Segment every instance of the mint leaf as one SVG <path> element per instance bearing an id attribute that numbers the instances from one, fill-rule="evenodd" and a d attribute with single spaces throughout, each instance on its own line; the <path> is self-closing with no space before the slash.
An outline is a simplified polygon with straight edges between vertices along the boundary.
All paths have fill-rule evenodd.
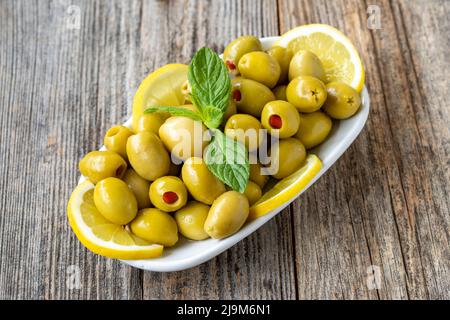
<path id="1" fill-rule="evenodd" d="M 154 112 L 161 111 L 165 111 L 169 113 L 174 116 L 182 116 L 190 118 L 197 121 L 202 121 L 202 119 L 201 115 L 197 113 L 187 109 L 185 109 L 181 107 L 159 106 L 148 107 L 144 112 L 144 114 L 152 113 Z"/>
<path id="2" fill-rule="evenodd" d="M 223 115 L 222 111 L 213 107 L 208 106 L 203 109 L 202 116 L 202 118 L 205 124 L 208 128 L 217 128 L 221 125 L 222 121 Z"/>
<path id="3" fill-rule="evenodd" d="M 210 143 L 205 151 L 204 159 L 207 166 L 210 171 L 223 182 L 234 190 L 243 193 L 245 190 L 249 179 L 250 169 L 246 147 L 243 144 L 228 137 L 225 134 L 218 130 L 214 130 L 214 136 L 212 142 Z"/>
<path id="4" fill-rule="evenodd" d="M 188 80 L 192 90 L 191 95 L 192 100 L 204 118 L 210 117 L 212 113 L 210 109 L 214 108 L 220 111 L 221 115 L 217 112 L 214 119 L 209 119 L 210 128 L 217 128 L 220 124 L 223 115 L 228 107 L 231 90 L 231 82 L 225 65 L 222 60 L 215 52 L 205 47 L 197 51 L 190 64 L 188 70 Z M 206 111 L 210 115 L 205 115 Z M 208 123 L 204 123 L 208 126 Z"/>

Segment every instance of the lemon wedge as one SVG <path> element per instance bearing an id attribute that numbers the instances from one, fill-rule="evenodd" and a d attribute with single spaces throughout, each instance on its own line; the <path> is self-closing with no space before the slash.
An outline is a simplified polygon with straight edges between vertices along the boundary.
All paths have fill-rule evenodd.
<path id="1" fill-rule="evenodd" d="M 184 104 L 185 98 L 182 92 L 182 86 L 187 79 L 188 66 L 184 64 L 167 64 L 152 73 L 145 78 L 140 85 L 136 93 L 133 101 L 132 120 L 132 128 L 136 128 L 137 122 L 146 108 L 157 105 L 162 106 L 179 106 Z"/>
<path id="2" fill-rule="evenodd" d="M 93 198 L 94 188 L 94 184 L 89 181 L 84 181 L 76 187 L 71 196 L 68 205 L 68 217 L 71 227 L 82 244 L 95 253 L 106 257 L 126 260 L 145 259 L 158 257 L 162 255 L 163 250 L 163 246 L 149 243 L 146 241 L 133 235 L 126 227 L 114 224 L 104 218 L 95 207 Z"/>
<path id="3" fill-rule="evenodd" d="M 257 203 L 254 204 L 250 209 L 249 219 L 254 219 L 264 215 L 295 198 L 311 181 L 322 168 L 322 162 L 315 154 L 309 154 L 304 165 L 298 170 L 289 176 L 281 180 L 277 183 L 262 196 Z"/>
<path id="4" fill-rule="evenodd" d="M 354 88 L 360 93 L 364 85 L 365 78 L 365 74 L 363 66 L 357 50 L 348 38 L 341 32 L 335 28 L 324 24 L 308 24 L 292 29 L 283 35 L 276 41 L 274 45 L 287 48 L 294 53 L 300 50 L 307 50 L 312 52 L 318 56 L 322 62 L 326 73 L 327 82 L 337 81 L 346 83 Z"/>

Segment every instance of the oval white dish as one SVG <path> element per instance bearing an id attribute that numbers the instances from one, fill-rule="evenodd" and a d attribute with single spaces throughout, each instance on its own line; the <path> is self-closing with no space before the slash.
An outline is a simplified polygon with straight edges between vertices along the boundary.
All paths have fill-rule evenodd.
<path id="1" fill-rule="evenodd" d="M 219 240 L 211 239 L 200 241 L 191 241 L 181 237 L 175 248 L 165 248 L 162 256 L 158 258 L 143 260 L 120 260 L 126 264 L 141 269 L 150 271 L 165 272 L 178 271 L 194 267 L 211 259 L 223 252 L 245 238 L 263 225 L 279 213 L 305 191 L 329 169 L 346 150 L 357 137 L 363 128 L 368 117 L 370 106 L 370 99 L 366 86 L 361 93 L 362 103 L 360 110 L 350 119 L 338 121 L 333 124 L 333 129 L 326 141 L 311 151 L 319 157 L 323 162 L 323 166 L 321 170 L 307 186 L 307 187 L 288 202 L 274 210 L 263 216 L 245 224 L 238 232 L 227 238 Z M 268 48 L 280 37 L 268 37 L 260 39 L 264 48 Z M 130 127 L 131 125 L 131 117 L 124 125 Z M 82 176 L 79 180 L 79 184 L 86 179 Z M 105 149 L 104 145 L 101 150 Z"/>

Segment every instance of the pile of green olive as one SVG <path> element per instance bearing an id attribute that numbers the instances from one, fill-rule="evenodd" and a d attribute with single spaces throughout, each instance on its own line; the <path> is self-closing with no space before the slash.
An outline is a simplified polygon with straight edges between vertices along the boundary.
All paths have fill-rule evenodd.
<path id="1" fill-rule="evenodd" d="M 176 244 L 179 233 L 190 240 L 203 240 L 209 238 L 224 238 L 238 231 L 246 221 L 249 213 L 249 207 L 260 199 L 269 177 L 261 172 L 262 164 L 258 163 L 250 165 L 250 180 L 244 193 L 229 190 L 220 180 L 211 173 L 202 159 L 202 151 L 194 153 L 193 141 L 189 141 L 191 154 L 176 153 L 175 146 L 180 143 L 178 131 L 182 129 L 194 133 L 194 120 L 186 117 L 170 116 L 162 111 L 141 116 L 135 127 L 115 126 L 108 130 L 104 138 L 105 151 L 94 151 L 87 154 L 79 163 L 80 172 L 95 185 L 94 202 L 99 212 L 111 222 L 125 226 L 137 236 L 148 241 L 170 247 Z M 225 134 L 245 144 L 249 152 L 256 152 L 268 134 L 280 138 L 276 149 L 272 145 L 271 160 L 279 162 L 278 171 L 272 175 L 272 179 L 282 179 L 290 175 L 303 165 L 308 150 L 322 143 L 330 133 L 333 124 L 332 119 L 345 119 L 355 114 L 361 103 L 359 94 L 347 84 L 334 82 L 328 83 L 322 63 L 316 55 L 308 51 L 300 51 L 293 54 L 283 47 L 273 47 L 265 52 L 258 38 L 251 36 L 242 36 L 230 43 L 224 51 L 223 59 L 232 77 L 232 89 L 231 100 L 222 124 Z M 180 89 L 186 97 L 184 108 L 196 110 L 189 98 L 190 87 L 186 82 Z M 253 142 L 239 133 L 250 129 L 260 133 Z M 174 164 L 173 158 L 181 160 L 182 164 Z M 208 141 L 202 141 L 202 150 L 207 146 Z M 201 130 L 208 131 L 203 125 Z"/>

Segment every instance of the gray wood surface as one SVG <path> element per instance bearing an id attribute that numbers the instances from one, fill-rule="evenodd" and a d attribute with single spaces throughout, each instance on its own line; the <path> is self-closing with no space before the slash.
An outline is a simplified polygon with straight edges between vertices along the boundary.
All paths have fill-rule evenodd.
<path id="1" fill-rule="evenodd" d="M 391 1 L 324 0 L 182 1 L 54 1 L 0 0 L 0 298 L 45 299 L 213 299 L 217 298 L 272 299 L 439 299 L 450 298 L 450 171 L 449 103 L 445 98 L 449 91 L 450 1 L 441 0 Z M 366 67 L 366 81 L 372 100 L 372 109 L 366 127 L 358 139 L 332 169 L 291 206 L 251 236 L 213 260 L 190 270 L 165 274 L 140 271 L 90 253 L 76 240 L 67 222 L 65 205 L 78 178 L 77 163 L 86 152 L 98 148 L 108 127 L 122 122 L 130 116 L 132 98 L 141 80 L 154 69 L 169 62 L 187 62 L 197 49 L 206 45 L 220 52 L 231 39 L 243 34 L 262 36 L 278 35 L 297 25 L 315 22 L 328 23 L 341 29 L 352 39 L 360 52 Z M 368 29 L 368 5 L 377 5 L 380 10 L 380 29 Z M 370 269 L 379 272 L 379 286 L 372 286 Z M 73 285 L 73 270 L 80 270 L 80 286 Z"/>

